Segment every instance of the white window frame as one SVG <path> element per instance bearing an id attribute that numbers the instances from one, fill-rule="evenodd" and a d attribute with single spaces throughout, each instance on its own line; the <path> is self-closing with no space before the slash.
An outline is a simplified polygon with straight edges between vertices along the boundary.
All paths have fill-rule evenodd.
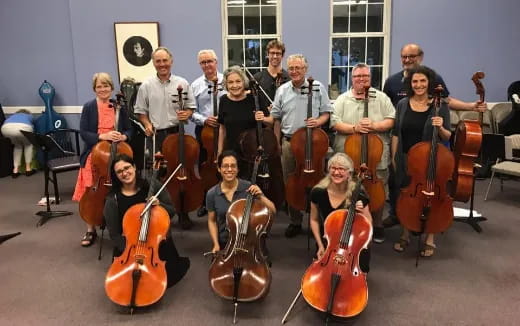
<path id="1" fill-rule="evenodd" d="M 329 85 L 332 85 L 332 40 L 335 38 L 354 38 L 358 37 L 362 38 L 373 37 L 383 37 L 383 52 L 381 90 L 389 74 L 390 54 L 390 40 L 391 24 L 392 4 L 392 0 L 380 0 L 384 3 L 383 8 L 383 24 L 382 22 L 383 32 L 361 32 L 333 33 L 334 9 L 334 0 L 330 0 L 330 27 L 329 50 L 329 60 L 328 67 Z M 350 88 L 351 81 L 349 79 L 348 84 Z M 365 58 L 367 49 L 365 48 Z"/>
<path id="2" fill-rule="evenodd" d="M 228 40 L 234 39 L 238 39 L 242 40 L 247 39 L 264 39 L 268 38 L 281 40 L 282 31 L 281 30 L 282 25 L 281 22 L 282 13 L 281 12 L 281 4 L 282 0 L 277 0 L 276 7 L 276 22 L 277 34 L 252 34 L 232 35 L 228 35 L 228 14 L 227 5 L 229 0 L 222 0 L 221 12 L 222 30 L 222 39 L 223 49 L 222 60 L 223 70 L 227 69 L 229 65 L 228 58 Z M 265 56 L 265 50 L 261 49 L 260 56 Z M 245 64 L 245 50 L 243 52 L 243 64 Z M 242 22 L 244 25 L 244 16 L 242 16 L 243 21 Z M 261 30 L 261 20 L 260 22 L 260 32 Z M 257 67 L 250 67 L 254 69 L 257 69 Z M 261 67 L 262 70 L 267 67 Z"/>

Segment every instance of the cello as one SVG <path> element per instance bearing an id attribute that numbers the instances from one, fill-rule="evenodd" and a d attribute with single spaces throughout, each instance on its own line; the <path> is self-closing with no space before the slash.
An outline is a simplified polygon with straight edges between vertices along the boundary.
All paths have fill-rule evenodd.
<path id="1" fill-rule="evenodd" d="M 370 198 L 370 208 L 372 212 L 376 212 L 382 209 L 385 203 L 385 193 L 383 181 L 377 177 L 376 170 L 377 166 L 381 160 L 383 149 L 383 143 L 381 139 L 378 135 L 371 133 L 366 133 L 360 134 L 356 133 L 351 135 L 345 140 L 344 149 L 345 153 L 352 159 L 355 169 L 358 170 L 363 166 L 367 168 L 366 176 L 364 179 L 363 184 Z M 366 86 L 365 90 L 364 109 L 363 118 L 368 118 L 369 92 L 370 86 Z"/>
<path id="2" fill-rule="evenodd" d="M 179 165 L 153 197 L 151 185 L 147 198 L 147 202 L 133 205 L 125 213 L 123 219 L 123 234 L 126 240 L 125 250 L 120 256 L 115 258 L 107 273 L 105 280 L 105 291 L 110 300 L 117 304 L 129 307 L 131 313 L 134 308 L 150 305 L 158 301 L 163 295 L 167 286 L 167 275 L 164 262 L 159 258 L 159 244 L 165 240 L 170 227 L 170 218 L 168 212 L 161 205 L 153 205 L 153 203 L 179 169 Z M 161 162 L 157 160 L 153 175 L 153 179 L 157 177 L 158 166 Z"/>
<path id="3" fill-rule="evenodd" d="M 112 184 L 110 167 L 113 159 L 117 153 L 124 153 L 131 157 L 133 156 L 133 152 L 129 144 L 125 142 L 104 141 L 99 142 L 92 148 L 91 157 L 93 176 L 92 178 L 93 182 L 92 186 L 87 188 L 79 203 L 79 209 L 80 217 L 89 225 L 97 226 L 103 224 L 103 204 Z M 118 101 L 115 104 L 115 120 L 114 129 L 117 130 L 119 125 L 119 119 L 121 107 L 120 102 L 121 97 L 117 96 Z M 111 100 L 112 106 L 114 100 Z"/>
<path id="4" fill-rule="evenodd" d="M 232 300 L 235 308 L 233 322 L 236 322 L 236 310 L 239 302 L 247 302 L 256 300 L 267 295 L 271 281 L 271 273 L 261 245 L 262 238 L 266 236 L 273 220 L 273 214 L 262 202 L 249 193 L 246 198 L 235 201 L 230 206 L 226 215 L 229 232 L 229 240 L 222 254 L 216 254 L 209 270 L 209 280 L 212 290 L 219 296 L 225 299 Z M 254 185 L 262 155 L 260 148 L 254 164 L 251 182 Z"/>
<path id="5" fill-rule="evenodd" d="M 168 173 L 171 173 L 180 164 L 182 165 L 177 175 L 167 186 L 168 191 L 178 214 L 187 214 L 200 206 L 203 200 L 204 192 L 202 182 L 195 174 L 194 167 L 197 163 L 200 149 L 199 144 L 195 138 L 190 135 L 186 135 L 183 122 L 179 120 L 179 130 L 177 134 L 171 134 L 167 136 L 162 145 L 162 152 L 167 162 Z M 188 93 L 183 93 L 183 89 L 180 85 L 177 89 L 177 103 L 179 104 L 180 110 L 184 110 L 184 96 Z"/>
<path id="6" fill-rule="evenodd" d="M 439 233 L 445 231 L 451 224 L 453 220 L 453 201 L 446 188 L 448 183 L 451 179 L 454 167 L 454 157 L 450 150 L 438 141 L 438 127 L 434 127 L 431 142 L 420 142 L 409 148 L 407 160 L 408 174 L 411 179 L 409 185 L 402 189 L 396 205 L 396 212 L 402 226 L 411 231 L 422 233 Z M 435 87 L 434 106 L 434 116 L 437 116 L 441 103 L 442 86 Z"/>
<path id="7" fill-rule="evenodd" d="M 271 128 L 264 128 L 261 121 L 256 121 L 256 128 L 244 131 L 240 136 L 239 142 L 242 157 L 248 162 L 254 164 L 258 151 L 260 147 L 263 154 L 259 169 L 260 173 L 258 175 L 259 180 L 258 185 L 270 200 L 272 200 L 277 208 L 281 207 L 285 199 L 281 161 L 280 154 L 280 148 L 276 136 Z M 254 98 L 255 104 L 255 112 L 260 111 L 259 92 L 260 86 L 255 79 L 251 79 L 251 92 Z"/>
<path id="8" fill-rule="evenodd" d="M 479 111 L 478 120 L 463 120 L 458 123 L 455 134 L 454 147 L 455 167 L 453 175 L 453 197 L 455 201 L 467 202 L 470 198 L 473 192 L 474 174 L 474 160 L 478 157 L 482 142 L 482 135 L 483 113 Z M 471 78 L 476 88 L 476 92 L 480 97 L 480 101 L 484 103 L 485 97 L 485 90 L 483 85 L 480 80 L 485 77 L 484 72 L 478 71 Z"/>
<path id="9" fill-rule="evenodd" d="M 327 247 L 323 256 L 308 267 L 302 279 L 301 286 L 301 292 L 306 302 L 314 308 L 327 314 L 327 320 L 331 315 L 343 318 L 355 316 L 362 312 L 368 303 L 368 291 L 366 275 L 359 266 L 359 257 L 362 249 L 367 249 L 372 237 L 372 224 L 368 218 L 362 214 L 357 212 L 355 207 L 361 190 L 361 186 L 366 174 L 366 166 L 361 166 L 359 170 L 359 176 L 351 198 L 351 203 L 348 209 L 339 209 L 329 214 L 324 223 L 324 230 L 327 241 Z"/>
<path id="10" fill-rule="evenodd" d="M 201 142 L 207 153 L 206 161 L 201 164 L 201 168 L 200 175 L 202 180 L 204 192 L 206 191 L 216 184 L 218 183 L 218 172 L 216 164 L 218 153 L 218 143 L 219 127 L 213 127 L 205 125 L 202 129 L 201 134 Z M 219 88 L 218 79 L 215 79 L 211 88 L 208 92 L 213 95 L 212 96 L 213 115 L 218 116 L 218 96 Z"/>
<path id="11" fill-rule="evenodd" d="M 328 150 L 329 142 L 327 134 L 320 128 L 302 127 L 293 134 L 290 143 L 291 150 L 295 158 L 296 164 L 295 173 L 288 177 L 285 190 L 287 203 L 292 207 L 299 210 L 305 210 L 307 207 L 309 190 L 321 180 L 324 176 L 324 158 Z M 312 118 L 312 106 L 313 90 L 313 80 L 310 76 L 308 79 L 308 87 L 307 118 Z"/>

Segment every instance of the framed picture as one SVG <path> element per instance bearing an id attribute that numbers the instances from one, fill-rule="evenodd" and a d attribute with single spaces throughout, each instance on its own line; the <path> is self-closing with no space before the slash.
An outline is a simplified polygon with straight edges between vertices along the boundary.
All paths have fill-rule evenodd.
<path id="1" fill-rule="evenodd" d="M 159 46 L 159 26 L 158 22 L 114 22 L 114 28 L 119 80 L 120 82 L 127 77 L 135 78 L 136 82 L 141 82 L 150 76 L 154 74 L 155 71 L 151 57 L 152 51 Z"/>

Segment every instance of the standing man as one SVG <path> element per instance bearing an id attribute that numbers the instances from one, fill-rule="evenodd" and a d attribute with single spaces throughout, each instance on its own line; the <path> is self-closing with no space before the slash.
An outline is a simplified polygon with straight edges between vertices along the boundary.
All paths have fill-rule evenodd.
<path id="1" fill-rule="evenodd" d="M 179 123 L 186 123 L 191 116 L 195 107 L 195 102 L 191 88 L 186 79 L 172 74 L 171 70 L 173 63 L 173 57 L 170 51 L 165 47 L 158 47 L 152 54 L 153 64 L 157 72 L 156 75 L 149 78 L 143 82 L 139 89 L 135 105 L 134 110 L 145 129 L 146 136 L 156 135 L 156 139 L 157 149 L 161 149 L 164 139 L 170 134 L 177 133 L 179 129 Z M 180 224 L 183 229 L 189 229 L 194 225 L 186 213 L 179 213 L 179 220 Z M 184 102 L 186 110 L 180 110 L 178 102 L 178 93 L 177 89 L 180 85 L 187 94 L 187 98 Z"/>
<path id="2" fill-rule="evenodd" d="M 267 44 L 266 49 L 268 60 L 268 65 L 267 69 L 257 72 L 254 76 L 255 79 L 267 94 L 268 98 L 261 91 L 261 96 L 265 99 L 264 103 L 269 103 L 271 104 L 274 99 L 277 88 L 286 82 L 290 80 L 288 72 L 282 68 L 282 60 L 285 53 L 285 47 L 284 43 L 278 40 L 272 40 Z"/>
<path id="3" fill-rule="evenodd" d="M 192 121 L 196 124 L 195 133 L 201 149 L 199 159 L 199 169 L 201 163 L 207 160 L 207 151 L 202 147 L 201 136 L 202 130 L 204 126 L 214 127 L 218 127 L 217 117 L 213 111 L 213 100 L 214 82 L 217 81 L 217 109 L 219 101 L 221 95 L 225 94 L 222 85 L 223 75 L 218 70 L 218 60 L 215 51 L 211 49 L 199 50 L 197 58 L 199 64 L 204 74 L 192 82 L 191 86 L 196 103 L 196 108 L 191 118 Z M 196 213 L 199 217 L 204 216 L 207 212 L 204 199 L 203 204 Z"/>
<path id="4" fill-rule="evenodd" d="M 424 52 L 420 46 L 414 43 L 410 43 L 403 46 L 401 50 L 401 61 L 403 70 L 388 77 L 384 84 L 383 91 L 391 100 L 395 108 L 400 100 L 407 96 L 404 85 L 404 81 L 411 69 L 421 65 L 424 57 Z M 436 73 L 435 85 L 441 84 L 444 90 L 443 95 L 447 97 L 448 104 L 451 109 L 459 111 L 469 111 L 484 112 L 487 108 L 487 103 L 478 101 L 474 102 L 465 102 L 457 99 L 451 96 L 445 83 L 440 74 Z M 395 204 L 398 195 L 399 189 L 394 189 L 392 180 L 393 176 L 392 169 L 390 169 L 391 173 L 390 178 L 391 180 L 389 184 L 390 188 L 389 198 L 390 204 L 390 210 L 389 215 L 384 222 L 384 227 L 390 227 L 399 224 L 395 211 Z"/>
<path id="5" fill-rule="evenodd" d="M 390 162 L 390 136 L 389 131 L 394 126 L 395 109 L 390 100 L 384 93 L 371 87 L 371 74 L 369 66 L 361 62 L 352 68 L 352 88 L 338 97 L 334 103 L 334 110 L 331 119 L 331 127 L 337 131 L 334 144 L 334 152 L 344 152 L 344 145 L 348 135 L 374 133 L 383 141 L 383 153 L 376 172 L 378 178 L 383 181 L 385 188 L 385 193 L 388 193 L 387 189 L 388 179 L 388 166 Z M 373 235 L 373 241 L 377 243 L 384 243 L 384 230 L 382 222 L 382 218 L 383 208 L 377 211 L 371 211 L 373 219 L 374 230 Z M 369 94 L 375 94 L 369 96 L 368 109 L 368 118 L 364 118 L 365 92 L 365 87 L 370 87 L 368 90 Z"/>
<path id="6" fill-rule="evenodd" d="M 320 92 L 313 92 L 312 111 L 312 117 L 307 120 L 307 104 L 308 98 L 307 94 L 302 94 L 302 87 L 307 87 L 306 91 L 314 91 L 308 89 L 309 82 L 305 79 L 308 68 L 308 64 L 306 58 L 300 54 L 293 54 L 288 57 L 287 62 L 288 70 L 291 81 L 280 86 L 276 92 L 270 117 L 265 118 L 265 122 L 274 123 L 274 131 L 279 141 L 282 136 L 282 164 L 284 179 L 285 183 L 289 175 L 295 172 L 295 159 L 290 147 L 290 140 L 294 132 L 303 127 L 317 128 L 327 123 L 332 109 L 325 85 L 315 80 L 312 87 Z M 290 223 L 285 232 L 285 236 L 289 238 L 293 237 L 301 233 L 302 213 L 294 208 L 289 207 Z"/>

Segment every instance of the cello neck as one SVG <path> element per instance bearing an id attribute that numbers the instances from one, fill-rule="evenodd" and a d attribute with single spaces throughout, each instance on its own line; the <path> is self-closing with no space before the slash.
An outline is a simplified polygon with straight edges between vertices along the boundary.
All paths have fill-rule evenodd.
<path id="1" fill-rule="evenodd" d="M 352 192 L 351 201 L 349 207 L 345 213 L 347 215 L 345 221 L 341 235 L 340 240 L 340 247 L 345 248 L 348 246 L 349 241 L 352 230 L 353 221 L 356 213 L 356 202 L 358 201 L 361 190 L 361 186 L 364 178 L 364 170 L 360 170 L 358 178 L 354 191 Z"/>
<path id="2" fill-rule="evenodd" d="M 184 166 L 185 162 L 184 137 L 184 122 L 179 120 L 178 123 L 178 153 L 179 163 L 180 163 Z M 179 108 L 180 111 L 184 111 L 184 101 L 183 94 L 184 96 L 183 89 L 183 88 L 180 84 L 177 89 L 178 102 Z"/>
<path id="3" fill-rule="evenodd" d="M 475 86 L 476 90 L 476 94 L 478 94 L 480 99 L 480 103 L 485 101 L 485 89 L 481 81 L 479 81 L 485 77 L 485 73 L 481 71 L 478 71 L 473 74 L 472 78 L 471 78 Z M 479 112 L 479 120 L 478 120 L 481 127 L 482 127 L 483 121 L 483 112 Z"/>
<path id="4" fill-rule="evenodd" d="M 242 222 L 240 226 L 239 233 L 245 236 L 247 233 L 250 217 L 252 206 L 254 200 L 254 196 L 249 192 L 246 198 L 246 202 L 242 218 Z M 262 156 L 261 150 L 259 150 L 258 154 L 255 159 L 253 170 L 251 178 L 251 184 L 256 184 L 256 177 L 258 173 L 259 164 L 260 164 Z"/>
<path id="5" fill-rule="evenodd" d="M 306 126 L 306 132 L 305 155 L 305 165 L 307 170 L 311 169 L 310 167 L 312 160 L 313 145 L 312 142 L 312 128 Z M 313 86 L 314 80 L 311 76 L 306 80 L 308 81 L 307 108 L 307 119 L 312 118 L 313 114 L 312 110 L 313 96 Z"/>

